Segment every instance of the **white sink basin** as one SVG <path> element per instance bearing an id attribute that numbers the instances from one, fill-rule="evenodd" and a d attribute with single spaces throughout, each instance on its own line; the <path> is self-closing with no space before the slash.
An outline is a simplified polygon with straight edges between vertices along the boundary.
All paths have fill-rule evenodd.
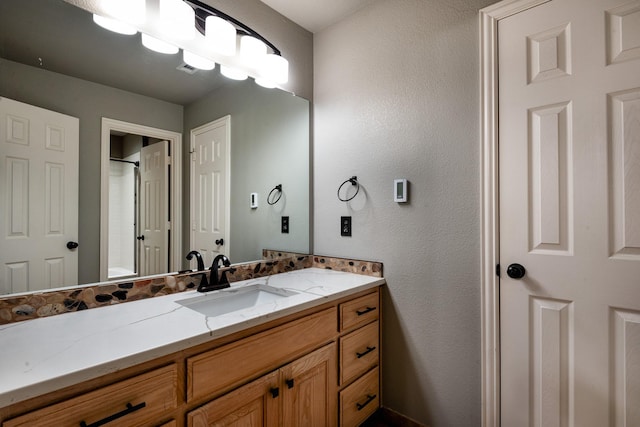
<path id="1" fill-rule="evenodd" d="M 176 301 L 177 303 L 207 316 L 217 316 L 256 307 L 267 304 L 277 304 L 277 302 L 298 294 L 295 292 L 281 289 L 262 284 L 256 284 L 234 289 L 230 288 L 218 291 L 214 291 L 205 295 L 200 295 L 190 298 Z"/>

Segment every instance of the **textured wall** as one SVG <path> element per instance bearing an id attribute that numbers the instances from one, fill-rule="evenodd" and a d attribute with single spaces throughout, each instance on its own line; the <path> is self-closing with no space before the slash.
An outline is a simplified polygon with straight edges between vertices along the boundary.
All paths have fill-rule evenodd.
<path id="1" fill-rule="evenodd" d="M 481 411 L 480 364 L 479 179 L 478 10 L 492 1 L 401 0 L 381 0 L 314 36 L 314 253 L 382 261 L 388 285 L 384 297 L 383 364 L 383 404 L 430 426 L 479 426 Z M 336 191 L 341 182 L 355 174 L 362 185 L 361 194 L 348 204 L 337 201 Z M 393 202 L 393 178 L 407 178 L 410 183 L 410 202 L 404 206 Z M 339 224 L 341 214 L 353 216 L 353 237 L 340 237 Z"/>

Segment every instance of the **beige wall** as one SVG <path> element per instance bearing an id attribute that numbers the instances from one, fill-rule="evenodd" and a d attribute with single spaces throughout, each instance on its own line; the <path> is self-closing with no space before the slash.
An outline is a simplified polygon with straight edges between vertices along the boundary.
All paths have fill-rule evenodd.
<path id="1" fill-rule="evenodd" d="M 479 426 L 481 413 L 480 364 L 479 123 L 478 10 L 491 0 L 381 0 L 314 36 L 314 253 L 382 261 L 388 285 L 384 295 L 383 361 L 383 404 L 430 426 Z M 364 189 L 350 205 L 337 200 L 336 191 L 341 182 L 356 174 Z M 393 202 L 393 178 L 407 178 L 410 182 L 410 202 L 404 206 Z M 353 216 L 353 238 L 339 236 L 340 215 Z"/>

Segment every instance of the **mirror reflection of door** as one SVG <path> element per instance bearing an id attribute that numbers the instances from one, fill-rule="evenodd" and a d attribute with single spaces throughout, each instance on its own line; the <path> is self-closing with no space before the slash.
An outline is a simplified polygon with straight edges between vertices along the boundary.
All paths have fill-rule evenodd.
<path id="1" fill-rule="evenodd" d="M 109 189 L 108 280 L 164 273 L 170 270 L 168 256 L 169 251 L 168 200 L 169 182 L 168 142 L 144 136 L 113 131 L 111 135 Z"/>
<path id="2" fill-rule="evenodd" d="M 39 290 L 77 283 L 78 265 L 77 257 L 78 237 L 78 168 L 79 122 L 76 118 L 6 98 L 0 96 L 0 197 L 1 202 L 0 229 L 0 294 Z"/>
<path id="3" fill-rule="evenodd" d="M 206 265 L 210 265 L 216 255 L 221 254 L 230 255 L 229 239 L 230 225 L 230 205 L 228 201 L 230 196 L 230 116 L 224 117 L 191 130 L 191 214 L 192 218 L 191 247 L 197 250 L 202 254 Z M 190 267 L 195 269 L 195 260 Z"/>
<path id="4" fill-rule="evenodd" d="M 141 234 L 137 237 L 139 253 L 141 275 L 148 275 L 164 273 L 169 271 L 168 248 L 169 243 L 168 208 L 168 162 L 168 141 L 162 141 L 142 148 L 140 167 L 141 171 L 140 224 L 139 230 Z"/>

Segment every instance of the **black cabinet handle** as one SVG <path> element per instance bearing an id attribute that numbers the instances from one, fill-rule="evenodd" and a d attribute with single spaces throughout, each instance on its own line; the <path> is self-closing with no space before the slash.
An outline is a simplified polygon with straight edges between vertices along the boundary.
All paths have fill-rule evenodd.
<path id="1" fill-rule="evenodd" d="M 272 396 L 272 398 L 277 398 L 279 395 L 279 388 L 277 387 L 273 387 L 269 390 Z"/>
<path id="2" fill-rule="evenodd" d="M 376 398 L 376 395 L 370 395 L 368 394 L 367 396 L 367 400 L 363 403 L 362 404 L 358 403 L 356 403 L 357 409 L 359 411 L 363 409 L 371 402 Z"/>
<path id="3" fill-rule="evenodd" d="M 363 315 L 372 311 L 376 309 L 376 307 L 366 307 L 366 309 L 362 310 L 357 310 L 356 313 L 359 316 Z"/>
<path id="4" fill-rule="evenodd" d="M 124 410 L 95 422 L 91 424 L 87 424 L 84 420 L 80 422 L 80 427 L 99 427 L 110 422 L 122 417 L 139 410 L 146 406 L 146 401 L 134 406 L 130 403 L 126 403 L 127 409 Z"/>
<path id="5" fill-rule="evenodd" d="M 290 389 L 294 387 L 294 379 L 287 379 L 289 380 L 285 380 L 285 382 L 288 388 Z"/>
<path id="6" fill-rule="evenodd" d="M 357 358 L 361 358 L 371 352 L 375 350 L 376 349 L 375 345 L 374 347 L 371 347 L 367 346 L 366 350 L 363 352 L 362 353 L 356 352 Z"/>

